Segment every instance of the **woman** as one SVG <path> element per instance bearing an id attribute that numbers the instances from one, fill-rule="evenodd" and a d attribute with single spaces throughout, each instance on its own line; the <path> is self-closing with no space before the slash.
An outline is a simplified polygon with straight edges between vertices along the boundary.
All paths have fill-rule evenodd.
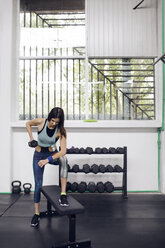
<path id="1" fill-rule="evenodd" d="M 33 159 L 33 169 L 35 182 L 34 201 L 35 213 L 33 217 L 32 216 L 31 226 L 38 226 L 39 222 L 39 207 L 40 199 L 43 177 L 44 168 L 47 163 L 54 164 L 60 164 L 61 188 L 61 195 L 59 200 L 60 206 L 68 206 L 68 203 L 66 193 L 66 187 L 68 172 L 67 160 L 65 155 L 66 153 L 66 131 L 64 127 L 64 113 L 62 109 L 58 107 L 54 107 L 50 112 L 47 119 L 43 118 L 38 118 L 31 120 L 26 123 L 26 127 L 30 138 L 30 142 L 34 140 L 32 133 L 32 126 L 37 126 L 38 130 L 38 144 L 35 148 Z M 60 147 L 61 147 L 60 151 L 57 150 L 56 143 L 59 138 L 60 140 Z"/>

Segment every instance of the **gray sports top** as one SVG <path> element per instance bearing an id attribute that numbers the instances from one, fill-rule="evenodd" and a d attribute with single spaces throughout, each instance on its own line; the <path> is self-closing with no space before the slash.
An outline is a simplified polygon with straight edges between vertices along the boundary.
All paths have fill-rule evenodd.
<path id="1" fill-rule="evenodd" d="M 47 130 L 48 120 L 46 120 L 43 128 L 39 133 L 38 131 L 38 145 L 42 147 L 54 147 L 54 146 L 56 142 L 56 135 L 58 127 L 56 127 L 56 128 L 53 135 L 51 137 L 47 134 Z"/>

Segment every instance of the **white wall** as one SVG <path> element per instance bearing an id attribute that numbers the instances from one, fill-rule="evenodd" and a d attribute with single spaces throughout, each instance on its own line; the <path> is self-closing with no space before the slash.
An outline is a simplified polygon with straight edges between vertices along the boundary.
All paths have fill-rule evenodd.
<path id="1" fill-rule="evenodd" d="M 10 126 L 11 120 L 11 104 L 12 79 L 12 68 L 13 54 L 12 50 L 14 41 L 13 38 L 13 1 L 9 0 L 4 1 L 0 0 L 0 22 L 1 26 L 0 31 L 0 112 L 1 116 L 0 131 L 0 137 L 1 141 L 0 148 L 0 153 L 1 161 L 0 165 L 1 169 L 0 178 L 0 192 L 10 191 L 11 171 L 11 156 L 12 152 L 11 147 L 11 130 Z"/>
<path id="2" fill-rule="evenodd" d="M 128 150 L 128 191 L 158 191 L 158 176 L 157 131 L 154 129 L 108 129 L 110 130 L 89 129 L 73 130 L 69 129 L 67 141 L 68 147 L 74 146 L 77 147 L 85 147 L 90 146 L 94 148 L 98 146 L 101 147 L 110 147 L 127 146 Z M 32 165 L 33 149 L 27 146 L 28 138 L 25 128 L 13 128 L 13 141 L 12 145 L 13 149 L 13 157 L 12 161 L 13 171 L 13 175 L 12 180 L 19 180 L 23 183 L 30 182 L 34 185 L 32 169 Z M 105 165 L 110 164 L 114 165 L 123 161 L 122 160 L 121 155 L 105 155 L 99 161 L 98 156 L 77 155 L 67 155 L 70 165 L 77 163 L 81 165 L 87 163 L 91 164 L 96 163 L 100 164 L 102 161 Z M 101 174 L 96 175 L 85 175 L 81 174 L 79 175 L 73 174 L 74 178 L 69 176 L 70 181 L 79 180 L 79 181 L 84 180 L 105 181 L 109 180 L 117 184 L 114 186 L 119 186 L 120 181 L 118 181 L 119 177 L 109 174 L 105 176 Z M 45 183 L 58 184 L 58 168 L 47 164 L 47 170 L 49 169 L 48 175 L 45 175 Z"/>
<path id="3" fill-rule="evenodd" d="M 12 180 L 19 179 L 22 183 L 29 182 L 33 183 L 32 162 L 33 150 L 27 146 L 28 136 L 24 127 L 11 127 L 11 121 L 15 121 L 16 112 L 17 112 L 15 103 L 18 102 L 17 95 L 16 70 L 16 38 L 15 31 L 17 20 L 15 14 L 14 16 L 17 0 L 8 0 L 4 1 L 0 0 L 0 19 L 1 23 L 0 36 L 0 91 L 0 110 L 1 116 L 0 129 L 1 145 L 0 149 L 1 161 L 0 188 L 0 192 L 8 192 L 12 189 L 10 185 Z M 85 128 L 74 128 L 67 126 L 68 134 L 68 147 L 72 145 L 80 147 L 81 146 L 90 146 L 94 147 L 99 146 L 128 146 L 128 190 L 133 191 L 154 190 L 158 190 L 158 162 L 157 158 L 158 154 L 157 143 L 157 128 L 112 128 L 95 128 L 91 129 Z M 161 176 L 162 186 L 161 190 L 165 191 L 165 176 L 164 161 L 165 155 L 162 151 L 165 146 L 165 138 L 164 133 L 162 133 L 161 162 Z M 51 183 L 58 180 L 58 168 L 56 168 L 54 177 L 51 176 Z M 51 173 L 50 171 L 45 179 L 46 182 L 50 181 L 49 177 Z M 153 36 L 153 51 L 155 54 L 155 41 Z M 162 31 L 158 30 L 159 42 Z M 105 51 L 101 50 L 103 56 Z M 149 2 L 146 0 L 145 3 L 148 4 Z M 159 0 L 157 1 L 160 3 L 163 1 Z M 155 30 L 155 26 L 153 26 L 153 30 Z M 131 1 L 135 4 L 136 1 Z M 104 43 L 99 42 L 104 46 Z M 161 77 L 158 78 L 162 81 Z M 93 56 L 93 51 L 91 55 Z"/>
<path id="4" fill-rule="evenodd" d="M 163 33 L 162 27 L 164 26 L 164 40 L 165 42 L 165 1 L 163 0 L 159 0 L 158 3 L 158 16 L 160 16 L 158 24 L 158 53 L 160 57 L 163 53 L 163 44 L 162 31 Z M 162 131 L 160 137 L 161 154 L 160 155 L 160 184 L 161 190 L 164 194 L 165 192 L 165 131 Z M 160 68 L 161 74 L 162 76 L 163 70 L 163 65 L 164 67 L 164 73 L 165 71 L 165 66 L 161 61 L 158 63 Z M 162 16 L 162 4 L 164 1 L 164 13 Z M 161 82 L 163 82 L 163 77 L 160 78 Z M 165 82 L 165 74 L 164 76 L 164 84 Z M 164 25 L 163 24 L 163 18 L 164 20 Z M 164 50 L 165 48 L 165 43 L 164 45 Z M 164 125 L 164 130 L 165 128 L 165 123 Z M 164 114 L 165 116 L 165 111 Z M 163 92 L 162 93 L 163 95 Z M 165 95 L 165 92 L 164 93 Z"/>
<path id="5" fill-rule="evenodd" d="M 136 0 L 87 0 L 87 6 L 88 48 L 88 56 L 102 56 L 120 56 L 118 57 L 127 56 L 125 57 L 134 56 L 157 56 L 157 33 L 156 29 L 157 25 L 157 0 L 145 0 L 142 4 L 138 9 L 134 10 L 132 9 L 140 2 Z"/>

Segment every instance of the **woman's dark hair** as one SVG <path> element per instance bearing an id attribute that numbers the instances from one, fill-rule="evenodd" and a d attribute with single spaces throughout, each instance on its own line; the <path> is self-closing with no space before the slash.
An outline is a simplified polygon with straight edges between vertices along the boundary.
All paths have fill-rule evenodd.
<path id="1" fill-rule="evenodd" d="M 66 131 L 64 127 L 64 114 L 63 109 L 59 107 L 56 107 L 52 109 L 48 115 L 48 121 L 49 121 L 53 118 L 59 118 L 59 122 L 58 126 L 60 130 L 61 135 L 65 137 L 66 139 Z"/>

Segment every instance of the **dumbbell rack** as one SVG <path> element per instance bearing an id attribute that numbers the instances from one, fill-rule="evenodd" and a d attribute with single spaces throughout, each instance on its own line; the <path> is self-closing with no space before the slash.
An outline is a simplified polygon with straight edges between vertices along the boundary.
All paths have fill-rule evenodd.
<path id="1" fill-rule="evenodd" d="M 123 151 L 122 153 L 118 153 L 117 151 L 114 153 L 108 153 L 112 155 L 114 154 L 123 155 L 123 168 L 122 172 L 116 172 L 119 173 L 123 173 L 122 182 L 122 186 L 120 187 L 114 187 L 114 191 L 122 191 L 122 195 L 124 199 L 127 199 L 127 147 L 123 147 Z M 84 171 L 80 169 L 77 173 L 84 173 Z M 107 172 L 110 173 L 116 173 L 115 171 L 113 172 Z M 73 172 L 67 171 L 69 172 L 67 173 L 75 173 Z M 73 155 L 76 153 L 70 153 L 68 154 L 73 154 Z M 94 151 L 92 154 L 96 154 Z M 78 155 L 84 155 L 79 153 Z M 86 152 L 85 154 L 87 154 Z M 90 154 L 89 155 L 90 157 Z"/>

